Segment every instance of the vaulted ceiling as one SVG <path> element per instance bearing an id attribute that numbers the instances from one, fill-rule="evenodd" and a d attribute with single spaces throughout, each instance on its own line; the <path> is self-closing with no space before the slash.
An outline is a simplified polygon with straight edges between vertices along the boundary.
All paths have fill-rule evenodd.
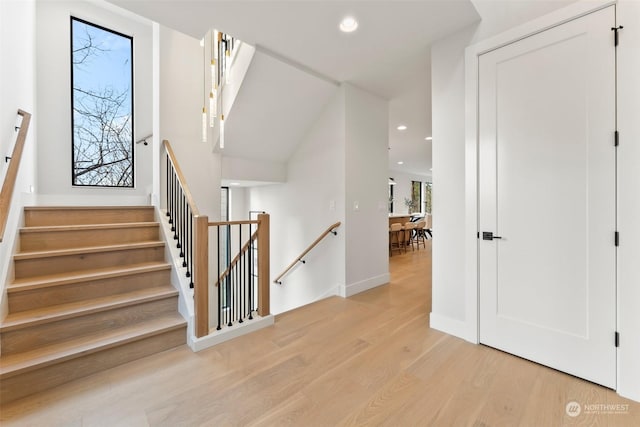
<path id="1" fill-rule="evenodd" d="M 347 82 L 390 100 L 389 123 L 390 167 L 400 168 L 396 162 L 404 160 L 403 171 L 430 175 L 431 161 L 431 142 L 424 139 L 431 134 L 430 70 L 429 53 L 430 43 L 480 19 L 470 0 L 386 0 L 334 1 L 294 0 L 282 1 L 260 0 L 211 1 L 197 0 L 109 0 L 114 3 L 155 21 L 199 39 L 212 27 L 228 33 L 250 44 L 255 45 L 316 74 L 338 83 Z M 340 32 L 338 26 L 342 18 L 349 15 L 357 18 L 359 25 L 357 31 L 350 33 Z M 400 124 L 406 124 L 407 130 L 400 132 L 395 128 Z"/>
<path id="2" fill-rule="evenodd" d="M 211 28 L 219 29 L 260 48 L 272 56 L 330 81 L 350 83 L 389 100 L 389 167 L 403 172 L 430 175 L 431 161 L 431 141 L 424 140 L 431 134 L 431 104 L 430 47 L 435 41 L 483 19 L 483 24 L 502 30 L 548 12 L 574 0 L 358 0 L 352 1 L 330 0 L 235 0 L 229 1 L 207 0 L 108 0 L 113 3 L 166 26 L 200 39 Z M 346 16 L 353 16 L 360 23 L 357 31 L 350 33 L 339 32 L 338 23 Z M 396 129 L 401 123 L 408 127 L 403 132 Z"/>

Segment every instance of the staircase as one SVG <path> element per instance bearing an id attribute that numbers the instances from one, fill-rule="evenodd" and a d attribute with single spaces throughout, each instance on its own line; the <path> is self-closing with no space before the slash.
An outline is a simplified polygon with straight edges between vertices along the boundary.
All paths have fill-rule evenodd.
<path id="1" fill-rule="evenodd" d="M 153 207 L 39 207 L 25 208 L 25 226 L 19 232 L 19 250 L 14 257 L 15 280 L 7 287 L 9 315 L 0 323 L 0 402 L 8 402 L 108 368 L 183 344 L 186 340 L 186 323 L 178 312 L 178 292 L 170 285 L 170 265 L 165 262 L 164 243 L 159 240 L 159 224 L 155 221 Z"/>

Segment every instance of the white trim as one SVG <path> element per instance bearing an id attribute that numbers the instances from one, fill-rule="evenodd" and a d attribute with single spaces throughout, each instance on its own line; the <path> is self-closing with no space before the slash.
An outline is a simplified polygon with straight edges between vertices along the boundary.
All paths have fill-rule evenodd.
<path id="1" fill-rule="evenodd" d="M 479 344 L 474 335 L 469 329 L 468 322 L 444 316 L 437 313 L 431 312 L 430 315 L 430 327 L 445 333 L 459 337 L 475 344 Z"/>
<path id="2" fill-rule="evenodd" d="M 274 324 L 276 318 L 272 315 L 261 317 L 256 315 L 254 319 L 246 320 L 241 324 L 237 324 L 230 328 L 226 328 L 201 338 L 195 338 L 193 334 L 189 330 L 188 337 L 188 346 L 195 352 L 202 350 L 249 333 L 268 327 Z"/>
<path id="3" fill-rule="evenodd" d="M 388 284 L 390 280 L 389 272 L 381 275 L 350 284 L 346 285 L 339 285 L 337 295 L 341 296 L 345 298 L 349 297 L 368 290 L 382 285 Z"/>
<path id="4" fill-rule="evenodd" d="M 478 273 L 478 197 L 477 193 L 478 179 L 477 173 L 478 149 L 478 125 L 477 121 L 478 109 L 478 60 L 480 55 L 487 52 L 536 34 L 569 21 L 617 3 L 615 0 L 581 0 L 566 7 L 477 43 L 466 48 L 465 53 L 465 187 L 465 316 L 467 328 L 461 328 L 470 332 L 471 336 L 456 335 L 473 342 L 479 342 Z"/>

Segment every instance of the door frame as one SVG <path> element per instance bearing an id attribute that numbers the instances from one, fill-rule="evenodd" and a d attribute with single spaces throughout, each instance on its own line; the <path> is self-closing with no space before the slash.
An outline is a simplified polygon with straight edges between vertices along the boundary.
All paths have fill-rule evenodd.
<path id="1" fill-rule="evenodd" d="M 479 220 L 478 155 L 479 138 L 478 125 L 479 103 L 479 59 L 480 55 L 531 36 L 594 12 L 616 4 L 617 0 L 581 0 L 561 9 L 465 48 L 465 226 L 465 319 L 464 330 L 458 330 L 460 336 L 473 343 L 479 344 L 479 255 L 478 224 Z M 619 378 L 619 366 L 617 374 Z"/>

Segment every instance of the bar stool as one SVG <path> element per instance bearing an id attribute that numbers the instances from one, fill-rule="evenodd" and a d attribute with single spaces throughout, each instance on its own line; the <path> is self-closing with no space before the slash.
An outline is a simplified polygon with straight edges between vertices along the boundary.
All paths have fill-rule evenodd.
<path id="1" fill-rule="evenodd" d="M 416 227 L 417 223 L 413 222 L 408 222 L 404 224 L 405 235 L 404 238 L 405 246 L 407 244 L 411 246 L 413 251 L 414 249 L 414 245 L 413 247 L 416 231 Z"/>
<path id="2" fill-rule="evenodd" d="M 391 224 L 389 231 L 389 253 L 392 257 L 393 250 L 397 250 L 401 252 L 404 248 L 406 252 L 406 248 L 404 238 L 404 230 L 402 224 L 398 223 L 393 223 L 395 224 Z"/>
<path id="3" fill-rule="evenodd" d="M 425 231 L 426 221 L 422 220 L 417 223 L 416 224 L 416 232 L 414 236 L 414 240 L 418 249 L 419 249 L 421 243 L 424 249 L 426 249 L 426 242 Z"/>

